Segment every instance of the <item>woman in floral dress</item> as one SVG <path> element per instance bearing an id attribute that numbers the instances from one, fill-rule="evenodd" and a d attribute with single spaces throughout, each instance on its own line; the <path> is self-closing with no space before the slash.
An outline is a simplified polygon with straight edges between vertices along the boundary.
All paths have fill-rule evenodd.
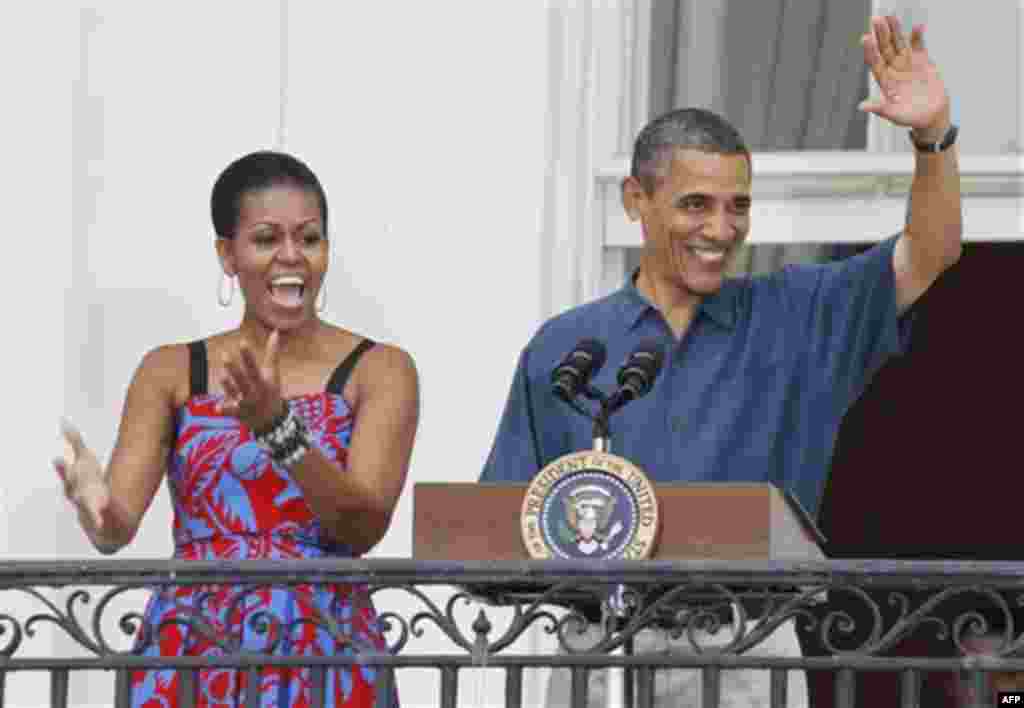
<path id="1" fill-rule="evenodd" d="M 411 356 L 395 346 L 379 344 L 321 320 L 317 303 L 329 262 L 327 200 L 318 179 L 302 162 L 281 152 L 257 152 L 234 161 L 217 179 L 211 199 L 217 252 L 226 278 L 217 297 L 228 306 L 238 286 L 245 307 L 239 326 L 201 341 L 157 347 L 145 355 L 129 387 L 116 445 L 105 470 L 70 423 L 64 428 L 72 453 L 54 462 L 86 533 L 100 552 L 111 554 L 130 543 L 165 473 L 174 508 L 174 558 L 191 560 L 359 557 L 383 537 L 404 484 L 418 421 L 418 378 Z M 318 584 L 289 587 L 182 586 L 158 588 L 149 601 L 135 651 L 148 655 L 217 656 L 225 640 L 233 650 L 310 656 L 381 652 L 386 649 L 375 612 L 363 585 Z M 323 687 L 324 705 L 351 708 L 375 706 L 374 668 L 353 666 L 327 670 Z M 260 706 L 311 706 L 314 671 L 263 667 L 259 674 Z M 203 669 L 196 684 L 196 706 L 245 706 L 249 676 L 245 670 Z M 180 675 L 173 670 L 135 671 L 130 682 L 134 706 L 177 706 Z"/>

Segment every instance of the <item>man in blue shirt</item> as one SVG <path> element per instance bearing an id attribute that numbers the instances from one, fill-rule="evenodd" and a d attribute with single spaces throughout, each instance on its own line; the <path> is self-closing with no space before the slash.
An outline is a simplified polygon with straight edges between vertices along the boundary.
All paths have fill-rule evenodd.
<path id="1" fill-rule="evenodd" d="M 619 410 L 611 419 L 611 450 L 640 466 L 654 481 L 765 481 L 793 491 L 806 510 L 815 514 L 841 419 L 885 358 L 904 349 L 908 325 L 900 319 L 893 265 L 895 237 L 861 255 L 834 264 L 790 267 L 769 277 L 722 281 L 689 310 L 677 314 L 689 320 L 674 328 L 652 295 L 661 286 L 642 266 L 619 291 L 546 322 L 521 354 L 509 399 L 482 480 L 528 482 L 544 465 L 567 453 L 592 447 L 592 423 L 574 412 L 551 392 L 551 371 L 582 337 L 592 337 L 606 343 L 609 362 L 621 363 L 643 340 L 659 340 L 665 351 L 664 366 L 650 393 Z M 706 268 L 691 251 L 679 258 L 692 260 L 698 278 L 724 267 L 725 249 L 714 256 L 721 262 Z M 608 365 L 593 379 L 597 389 L 614 390 L 618 365 Z M 669 115 L 662 120 L 715 121 L 709 113 L 692 110 Z M 714 162 L 729 158 L 695 151 L 692 160 Z"/>
<path id="2" fill-rule="evenodd" d="M 902 315 L 960 255 L 962 225 L 959 180 L 948 94 L 923 45 L 922 27 L 905 39 L 895 18 L 874 18 L 864 41 L 865 59 L 881 88 L 881 99 L 860 107 L 911 130 L 916 162 L 907 221 L 902 232 L 858 256 L 831 264 L 792 266 L 767 277 L 727 279 L 728 264 L 750 231 L 751 157 L 740 135 L 721 117 L 700 109 L 676 110 L 649 123 L 636 139 L 630 175 L 621 185 L 626 215 L 644 229 L 639 268 L 620 291 L 557 316 L 544 324 L 522 352 L 504 413 L 481 481 L 526 481 L 559 456 L 592 446 L 592 425 L 551 393 L 552 368 L 584 337 L 606 343 L 609 363 L 592 383 L 604 390 L 613 389 L 618 366 L 641 340 L 658 339 L 665 352 L 664 366 L 650 393 L 626 406 L 612 417 L 611 451 L 636 463 L 655 481 L 767 481 L 792 492 L 812 516 L 816 514 L 840 421 L 884 361 L 905 348 L 909 327 Z"/>

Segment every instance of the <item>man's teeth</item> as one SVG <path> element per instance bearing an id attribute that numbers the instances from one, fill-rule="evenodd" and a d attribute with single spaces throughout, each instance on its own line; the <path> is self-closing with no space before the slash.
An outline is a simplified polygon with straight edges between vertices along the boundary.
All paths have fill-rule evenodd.
<path id="1" fill-rule="evenodd" d="M 686 247 L 702 261 L 711 263 L 720 261 L 724 259 L 726 254 L 727 250 L 722 248 L 713 248 L 693 246 Z"/>

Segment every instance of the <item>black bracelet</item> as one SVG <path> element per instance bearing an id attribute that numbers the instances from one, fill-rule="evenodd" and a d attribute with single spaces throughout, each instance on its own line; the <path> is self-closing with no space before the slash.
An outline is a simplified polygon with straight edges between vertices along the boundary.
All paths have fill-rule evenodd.
<path id="1" fill-rule="evenodd" d="M 309 432 L 301 418 L 295 414 L 291 407 L 286 405 L 285 412 L 276 418 L 273 425 L 267 430 L 255 436 L 257 443 L 267 451 L 274 462 L 284 467 L 289 468 L 300 462 L 308 452 L 311 447 L 311 440 Z"/>
<path id="2" fill-rule="evenodd" d="M 273 418 L 267 426 L 259 430 L 253 429 L 253 434 L 257 439 L 265 437 L 269 435 L 285 422 L 288 416 L 290 408 L 285 402 L 282 412 Z"/>

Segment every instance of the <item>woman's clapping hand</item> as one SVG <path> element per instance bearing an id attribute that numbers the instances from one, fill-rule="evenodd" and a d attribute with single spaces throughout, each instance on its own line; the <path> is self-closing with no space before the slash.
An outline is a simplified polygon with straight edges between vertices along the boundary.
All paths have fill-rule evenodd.
<path id="1" fill-rule="evenodd" d="M 262 362 L 258 362 L 249 344 L 243 341 L 234 357 L 225 356 L 223 361 L 224 371 L 221 383 L 225 396 L 218 406 L 222 413 L 237 418 L 252 431 L 266 430 L 282 412 L 286 404 L 282 396 L 278 357 L 280 333 L 275 329 L 268 337 Z"/>

